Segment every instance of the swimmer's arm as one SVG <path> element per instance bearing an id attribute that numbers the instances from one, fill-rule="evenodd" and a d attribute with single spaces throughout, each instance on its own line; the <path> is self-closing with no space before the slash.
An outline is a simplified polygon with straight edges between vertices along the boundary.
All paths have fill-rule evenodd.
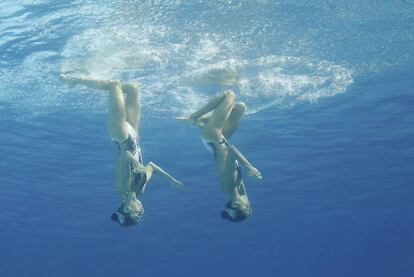
<path id="1" fill-rule="evenodd" d="M 262 176 L 259 170 L 253 166 L 235 146 L 231 145 L 229 147 L 229 151 L 231 155 L 243 165 L 247 170 L 249 175 L 258 179 L 262 179 Z"/>
<path id="2" fill-rule="evenodd" d="M 149 162 L 146 167 L 147 182 L 148 181 L 149 181 L 154 173 L 161 176 L 166 178 L 171 183 L 172 187 L 173 187 L 180 190 L 185 190 L 185 188 L 184 184 L 174 178 L 169 174 L 161 168 L 154 163 L 153 162 Z"/>
<path id="3" fill-rule="evenodd" d="M 174 178 L 169 174 L 161 168 L 154 163 L 153 162 L 149 162 L 146 166 L 146 173 L 147 183 L 149 182 L 152 177 L 153 173 L 164 177 L 168 179 L 173 187 L 177 189 L 184 190 L 185 190 L 185 188 L 184 184 Z M 133 167 L 137 168 L 141 166 L 136 160 L 131 152 L 127 151 L 125 151 L 127 157 L 129 161 L 132 165 Z"/>

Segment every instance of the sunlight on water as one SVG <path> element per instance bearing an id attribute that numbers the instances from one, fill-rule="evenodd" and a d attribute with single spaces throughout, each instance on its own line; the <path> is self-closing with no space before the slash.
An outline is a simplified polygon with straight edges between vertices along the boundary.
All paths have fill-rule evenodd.
<path id="1" fill-rule="evenodd" d="M 398 51 L 411 46 L 413 37 L 405 27 L 401 36 L 392 31 L 392 20 L 398 15 L 399 21 L 408 19 L 413 8 L 402 2 L 371 5 L 367 2 L 354 2 L 349 9 L 341 3 L 328 4 L 322 1 L 304 5 L 296 2 L 248 1 L 199 1 L 195 2 L 175 1 L 102 1 L 98 3 L 87 1 L 62 2 L 51 13 L 43 8 L 48 5 L 43 1 L 21 1 L 15 4 L 3 3 L 0 15 L 2 19 L 0 42 L 1 55 L 0 64 L 0 101 L 18 109 L 25 109 L 25 116 L 41 115 L 64 109 L 76 112 L 85 110 L 100 113 L 105 110 L 106 97 L 82 87 L 68 88 L 59 78 L 59 71 L 69 71 L 94 78 L 118 78 L 122 80 L 139 80 L 143 85 L 143 99 L 150 110 L 179 114 L 188 112 L 211 96 L 224 89 L 234 89 L 248 106 L 248 113 L 253 114 L 264 109 L 280 109 L 292 107 L 299 103 L 313 102 L 345 92 L 354 79 L 367 72 L 377 72 L 396 65 L 411 57 L 408 51 Z M 376 27 L 383 20 L 390 28 L 384 31 Z M 194 10 L 199 11 L 198 17 L 191 16 Z M 376 15 L 370 15 L 370 11 L 375 11 Z"/>
<path id="2" fill-rule="evenodd" d="M 146 26 L 113 27 L 91 30 L 76 36 L 68 42 L 62 54 L 65 58 L 61 71 L 70 71 L 95 78 L 104 78 L 137 79 L 143 83 L 145 100 L 158 110 L 179 112 L 180 111 L 188 112 L 196 105 L 223 89 L 234 89 L 239 95 L 241 100 L 245 101 L 249 108 L 249 114 L 271 107 L 284 108 L 305 101 L 311 102 L 323 97 L 328 97 L 345 92 L 347 87 L 352 81 L 352 72 L 343 67 L 327 61 L 307 59 L 306 57 L 270 56 L 252 59 L 244 59 L 235 53 L 239 42 L 226 39 L 217 34 L 204 34 L 199 38 L 181 37 L 179 41 L 172 43 L 171 38 L 177 32 L 165 26 Z M 172 98 L 175 105 L 170 105 Z"/>

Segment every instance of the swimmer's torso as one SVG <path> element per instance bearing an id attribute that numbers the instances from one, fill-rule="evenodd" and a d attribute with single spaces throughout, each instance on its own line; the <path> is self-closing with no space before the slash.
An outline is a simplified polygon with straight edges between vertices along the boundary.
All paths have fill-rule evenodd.
<path id="1" fill-rule="evenodd" d="M 243 181 L 241 177 L 240 165 L 238 163 L 229 153 L 229 147 L 228 143 L 221 142 L 223 143 L 207 143 L 208 146 L 212 151 L 217 165 L 220 182 L 223 190 L 227 195 L 230 200 L 234 200 L 242 198 L 246 198 L 247 202 L 247 196 L 243 188 Z"/>
<path id="2" fill-rule="evenodd" d="M 146 179 L 145 166 L 143 165 L 143 161 L 139 142 L 139 138 L 135 130 L 127 123 L 128 129 L 128 137 L 125 141 L 121 142 L 114 141 L 118 145 L 119 155 L 116 166 L 116 182 L 119 190 L 124 193 L 127 191 L 132 190 L 139 194 L 143 192 L 144 187 L 146 183 Z M 132 156 L 135 161 L 133 164 L 127 154 L 128 151 Z M 138 167 L 134 166 L 136 163 Z"/>

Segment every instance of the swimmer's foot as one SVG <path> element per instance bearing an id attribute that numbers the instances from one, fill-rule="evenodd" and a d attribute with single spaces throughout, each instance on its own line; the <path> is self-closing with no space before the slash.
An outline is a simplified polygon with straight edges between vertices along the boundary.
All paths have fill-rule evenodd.
<path id="1" fill-rule="evenodd" d="M 75 84 L 82 81 L 86 80 L 85 78 L 78 76 L 76 76 L 72 74 L 69 72 L 64 72 L 60 74 L 60 75 L 62 79 L 69 83 Z"/>
<path id="2" fill-rule="evenodd" d="M 69 72 L 63 72 L 65 73 L 61 73 L 60 76 L 71 88 L 75 86 L 77 82 L 77 77 L 71 76 Z"/>
<path id="3" fill-rule="evenodd" d="M 192 116 L 177 116 L 179 117 L 174 117 L 178 120 L 187 121 L 194 125 L 198 127 L 203 128 L 205 124 L 206 123 L 201 120 L 196 120 L 192 118 L 190 117 Z"/>
<path id="4" fill-rule="evenodd" d="M 190 118 L 187 116 L 179 116 L 175 117 L 175 119 L 180 120 L 186 121 L 190 121 Z"/>

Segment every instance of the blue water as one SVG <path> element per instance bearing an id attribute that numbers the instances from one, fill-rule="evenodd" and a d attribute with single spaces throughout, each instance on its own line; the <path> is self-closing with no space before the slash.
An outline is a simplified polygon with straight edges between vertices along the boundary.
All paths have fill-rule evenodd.
<path id="1" fill-rule="evenodd" d="M 414 2 L 410 0 L 378 1 L 273 1 L 269 0 L 187 1 L 45 1 L 3 0 L 0 7 L 0 276 L 197 276 L 414 276 L 414 112 Z M 80 87 L 68 87 L 59 77 L 59 72 L 67 70 L 93 77 L 141 81 L 143 89 L 142 143 L 144 159 L 155 161 L 187 185 L 188 192 L 175 191 L 159 177 L 154 179 L 143 198 L 146 215 L 143 224 L 133 228 L 122 228 L 108 218 L 121 201 L 114 185 L 114 166 L 117 150 L 106 134 L 106 93 Z M 200 143 L 200 131 L 174 120 L 174 116 L 189 113 L 221 89 L 233 89 L 248 106 L 248 113 L 232 141 L 262 172 L 264 179 L 259 182 L 246 177 L 247 189 L 254 211 L 253 217 L 240 225 L 220 220 L 219 213 L 227 201 L 219 187 L 213 160 Z M 218 79 L 223 72 L 237 76 L 234 83 L 221 83 Z"/>

